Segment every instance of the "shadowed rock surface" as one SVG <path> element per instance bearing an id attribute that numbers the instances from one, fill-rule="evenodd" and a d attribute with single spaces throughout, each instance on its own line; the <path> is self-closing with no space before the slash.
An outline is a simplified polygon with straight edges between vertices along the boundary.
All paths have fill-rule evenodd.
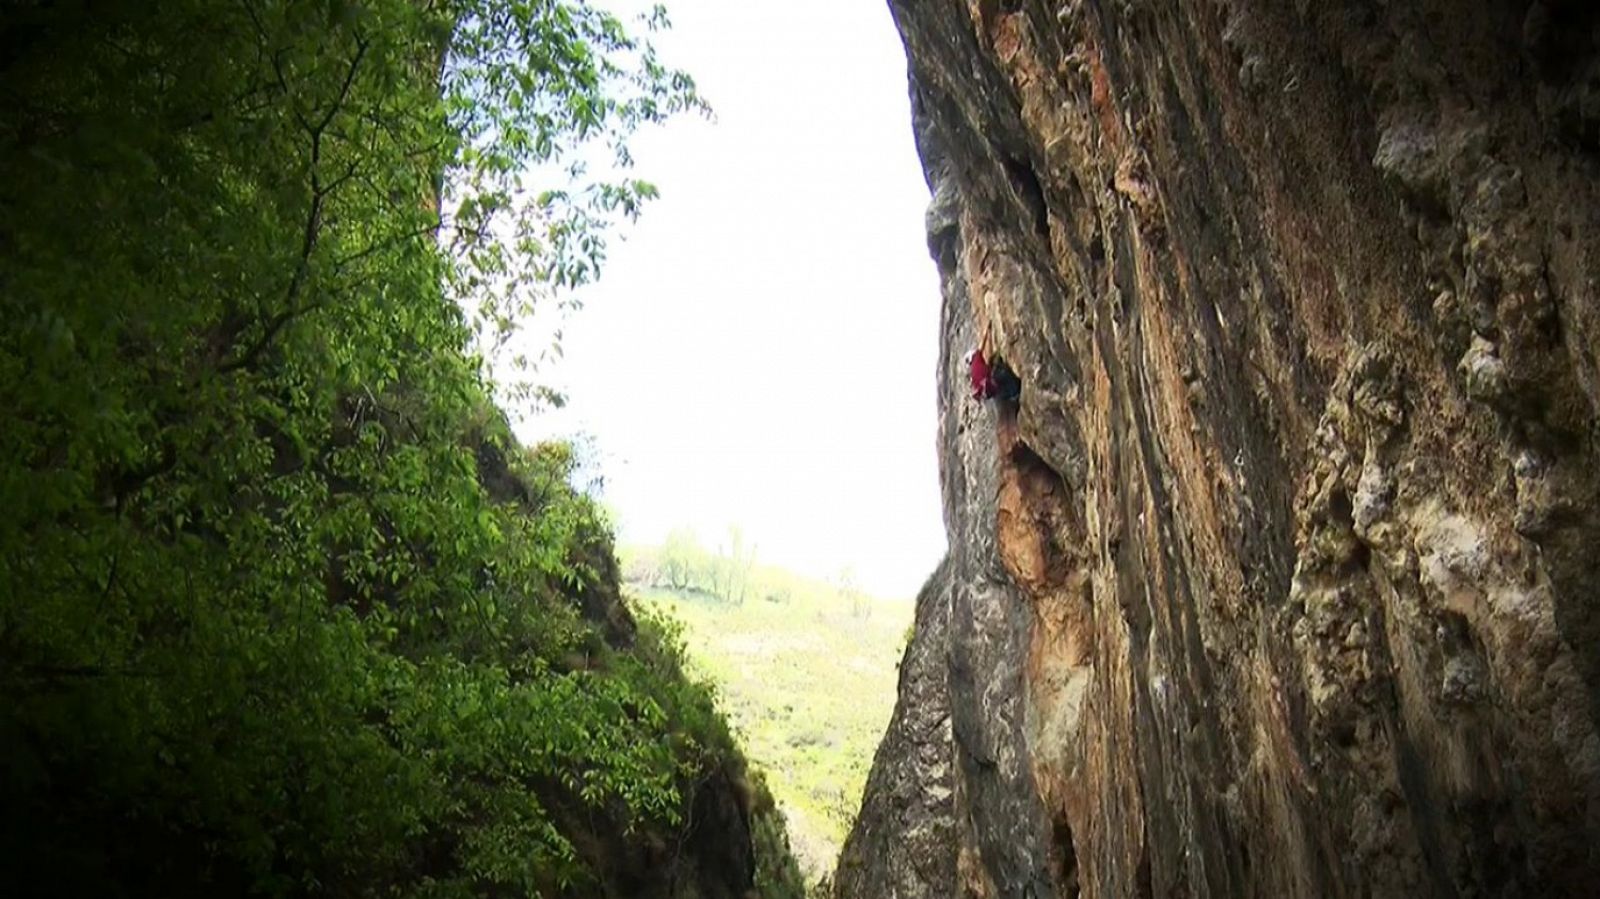
<path id="1" fill-rule="evenodd" d="M 925 590 L 902 676 L 900 702 L 834 883 L 838 897 L 1593 896 L 1600 874 L 1600 527 L 1597 517 L 1597 238 L 1600 234 L 1600 9 L 1588 2 L 999 0 L 890 0 L 909 53 L 917 137 L 933 192 L 929 247 L 942 272 L 941 455 L 950 555 Z M 1023 377 L 1020 405 L 968 401 L 960 357 L 980 339 Z"/>

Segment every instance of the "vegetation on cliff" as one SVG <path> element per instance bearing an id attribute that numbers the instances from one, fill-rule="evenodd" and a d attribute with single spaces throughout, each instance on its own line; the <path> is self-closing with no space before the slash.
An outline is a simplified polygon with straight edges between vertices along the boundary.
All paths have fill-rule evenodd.
<path id="1" fill-rule="evenodd" d="M 705 691 L 681 676 L 682 647 L 656 624 L 636 625 L 618 595 L 608 532 L 592 500 L 570 487 L 571 454 L 560 444 L 521 449 L 511 439 L 476 356 L 530 307 L 598 272 L 606 227 L 654 193 L 642 181 L 586 179 L 576 147 L 608 147 L 622 164 L 633 128 L 700 105 L 688 76 L 666 68 L 616 19 L 579 3 L 470 0 L 163 2 L 11 6 L 0 20 L 0 496 L 0 853 L 18 895 L 692 895 L 795 894 L 782 834 Z M 532 183 L 530 171 L 554 176 L 559 190 Z"/>

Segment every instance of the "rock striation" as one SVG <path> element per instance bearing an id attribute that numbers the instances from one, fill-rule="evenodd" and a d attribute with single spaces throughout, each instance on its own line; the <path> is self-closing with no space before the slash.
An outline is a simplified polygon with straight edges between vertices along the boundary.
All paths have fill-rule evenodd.
<path id="1" fill-rule="evenodd" d="M 1592 897 L 1600 887 L 1600 430 L 1600 8 L 1584 0 L 1296 0 L 889 0 L 909 55 L 916 134 L 932 191 L 928 242 L 943 279 L 940 452 L 950 554 L 922 595 L 893 720 L 834 882 L 838 897 Z M 1023 377 L 1019 404 L 967 400 L 960 357 L 980 342 Z"/>

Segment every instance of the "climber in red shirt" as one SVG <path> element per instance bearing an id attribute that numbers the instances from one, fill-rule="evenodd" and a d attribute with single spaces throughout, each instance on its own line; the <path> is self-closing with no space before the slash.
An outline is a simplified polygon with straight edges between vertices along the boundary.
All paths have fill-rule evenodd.
<path id="1" fill-rule="evenodd" d="M 995 399 L 1015 400 L 1020 396 L 1021 382 L 1014 372 L 1001 360 L 997 358 L 991 363 L 980 348 L 976 348 L 967 354 L 966 359 L 973 398 L 980 401 Z"/>
<path id="2" fill-rule="evenodd" d="M 989 365 L 981 349 L 973 349 L 966 354 L 965 361 L 968 367 L 973 398 L 981 401 L 991 398 L 996 394 L 997 388 Z"/>

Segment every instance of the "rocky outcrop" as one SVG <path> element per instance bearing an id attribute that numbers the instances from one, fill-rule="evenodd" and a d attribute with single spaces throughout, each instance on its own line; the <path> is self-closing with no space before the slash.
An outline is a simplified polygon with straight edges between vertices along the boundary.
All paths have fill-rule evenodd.
<path id="1" fill-rule="evenodd" d="M 1269 2 L 1265 0 L 890 0 L 909 54 L 919 143 L 934 194 L 928 232 L 944 285 L 940 444 L 950 555 L 921 600 L 896 714 L 835 882 L 839 897 L 1592 896 L 1600 876 L 1600 472 L 1600 342 L 1600 9 L 1579 0 Z M 980 341 L 1024 378 L 1020 404 L 978 404 L 965 398 L 961 353 Z"/>
<path id="2" fill-rule="evenodd" d="M 858 823 L 841 852 L 837 876 L 841 887 L 848 885 L 847 895 L 894 896 L 938 895 L 954 881 L 952 787 L 952 750 L 947 657 L 950 586 L 947 564 L 937 569 L 917 599 L 916 619 L 917 634 L 909 644 L 900 669 L 900 701 L 875 758 Z"/>

